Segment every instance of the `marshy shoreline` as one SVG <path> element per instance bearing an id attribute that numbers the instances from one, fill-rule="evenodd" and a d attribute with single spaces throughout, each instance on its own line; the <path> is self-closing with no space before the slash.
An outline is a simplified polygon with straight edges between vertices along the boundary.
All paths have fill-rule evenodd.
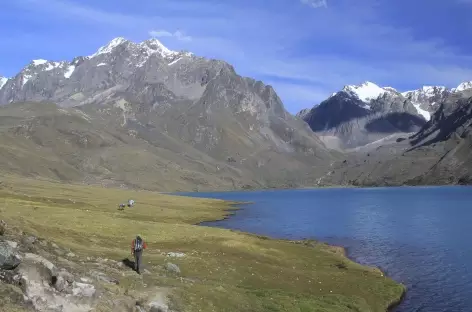
<path id="1" fill-rule="evenodd" d="M 388 277 L 388 274 L 378 267 L 359 263 L 349 255 L 347 248 L 348 247 L 331 244 L 313 239 L 292 240 L 286 239 L 277 239 L 273 237 L 242 231 L 236 231 L 250 236 L 254 236 L 261 239 L 267 239 L 277 241 L 284 241 L 292 243 L 305 245 L 309 246 L 315 244 L 322 244 L 327 246 L 327 247 L 335 252 L 340 254 L 348 260 L 358 264 L 366 268 L 369 268 L 376 271 L 382 275 Z M 228 220 L 238 213 L 237 212 L 243 209 L 243 206 L 249 206 L 255 202 L 250 202 L 224 201 L 230 206 L 225 210 L 225 215 L 221 218 L 204 221 L 194 225 L 212 227 L 222 221 Z M 398 282 L 398 283 L 404 287 L 400 297 L 390 303 L 387 308 L 388 312 L 392 311 L 396 308 L 401 305 L 407 293 L 407 289 L 406 286 Z M 233 231 L 234 230 L 221 227 L 226 230 Z M 315 189 L 313 188 L 305 188 L 302 190 L 311 189 Z M 331 188 L 330 186 L 325 188 Z"/>

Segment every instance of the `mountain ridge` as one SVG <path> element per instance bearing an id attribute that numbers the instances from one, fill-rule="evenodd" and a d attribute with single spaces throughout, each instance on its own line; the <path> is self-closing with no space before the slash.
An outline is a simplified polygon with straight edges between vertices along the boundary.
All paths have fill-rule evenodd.
<path id="1" fill-rule="evenodd" d="M 431 118 L 441 102 L 445 101 L 448 97 L 466 90 L 472 83 L 468 82 L 461 83 L 457 88 L 449 89 L 444 87 L 424 86 L 417 90 L 400 92 L 391 87 L 381 87 L 371 82 L 367 81 L 359 85 L 346 85 L 339 91 L 334 93 L 324 101 L 310 109 L 304 109 L 296 115 L 307 122 L 313 131 L 321 137 L 329 147 L 337 149 L 351 149 L 374 142 L 395 133 L 416 132 Z"/>
<path id="2" fill-rule="evenodd" d="M 221 60 L 207 59 L 185 51 L 170 51 L 156 39 L 135 43 L 119 37 L 100 47 L 93 55 L 76 57 L 71 61 L 54 62 L 40 59 L 32 61 L 0 89 L 0 113 L 8 125 L 0 133 L 6 141 L 16 141 L 32 149 L 40 149 L 43 158 L 55 159 L 54 163 L 38 160 L 38 166 L 49 168 L 40 174 L 70 181 L 105 181 L 110 184 L 123 184 L 162 190 L 196 190 L 278 187 L 301 185 L 321 173 L 334 155 L 303 121 L 288 113 L 273 87 L 251 78 L 239 76 L 233 66 Z M 20 166 L 26 160 L 21 157 L 13 170 L 30 175 L 37 171 L 29 166 Z M 46 103 L 54 103 L 57 107 L 50 106 Z M 56 137 L 55 145 L 49 144 Z"/>

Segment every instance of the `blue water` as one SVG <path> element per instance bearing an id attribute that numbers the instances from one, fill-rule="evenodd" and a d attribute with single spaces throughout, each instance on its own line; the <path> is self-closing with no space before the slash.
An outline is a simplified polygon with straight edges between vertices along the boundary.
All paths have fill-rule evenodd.
<path id="1" fill-rule="evenodd" d="M 395 280 L 403 283 L 409 288 L 404 302 L 394 311 L 461 312 L 472 312 L 472 228 L 472 187 L 404 187 L 398 188 L 334 189 L 211 193 L 194 193 L 185 195 L 254 202 L 245 206 L 229 219 L 209 224 L 215 226 L 286 239 L 315 239 L 346 247 L 350 258 L 360 263 L 379 267 Z"/>

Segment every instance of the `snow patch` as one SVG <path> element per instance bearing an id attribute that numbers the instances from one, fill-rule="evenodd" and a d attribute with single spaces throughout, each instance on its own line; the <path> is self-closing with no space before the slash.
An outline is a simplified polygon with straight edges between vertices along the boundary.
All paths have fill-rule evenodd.
<path id="1" fill-rule="evenodd" d="M 182 59 L 182 57 L 181 57 L 177 59 L 168 64 L 168 66 L 170 66 L 176 63 Z"/>
<path id="2" fill-rule="evenodd" d="M 22 77 L 22 86 L 24 86 L 32 77 L 32 75 L 28 74 L 23 74 Z"/>
<path id="3" fill-rule="evenodd" d="M 100 63 L 96 66 L 98 67 L 99 66 L 105 66 L 108 64 L 104 63 Z"/>
<path id="4" fill-rule="evenodd" d="M 469 82 L 465 82 L 461 83 L 458 87 L 452 89 L 451 91 L 454 92 L 460 92 L 468 89 L 472 89 L 472 81 L 467 81 Z"/>
<path id="5" fill-rule="evenodd" d="M 6 84 L 9 79 L 4 77 L 0 77 L 0 89 L 2 89 L 5 84 Z"/>
<path id="6" fill-rule="evenodd" d="M 415 107 L 419 114 L 420 114 L 428 121 L 430 120 L 431 116 L 431 114 L 427 111 L 421 108 L 420 105 L 421 104 L 417 104 L 413 103 L 414 108 Z"/>
<path id="7" fill-rule="evenodd" d="M 423 86 L 420 89 L 407 91 L 401 93 L 403 96 L 408 97 L 416 98 L 420 95 L 427 97 L 435 96 L 434 95 L 435 90 L 436 90 L 440 91 L 444 89 L 445 91 L 445 87 L 424 86 Z"/>
<path id="8" fill-rule="evenodd" d="M 32 62 L 34 66 L 37 66 L 42 65 L 48 62 L 47 60 L 41 59 L 36 59 L 38 60 L 33 60 Z"/>
<path id="9" fill-rule="evenodd" d="M 64 76 L 66 79 L 70 78 L 74 71 L 76 67 L 73 65 L 69 65 L 69 66 L 66 71 L 65 70 Z"/>
<path id="10" fill-rule="evenodd" d="M 390 91 L 389 90 L 382 88 L 375 84 L 367 81 L 360 85 L 355 86 L 351 85 L 345 86 L 342 91 L 348 92 L 356 96 L 362 101 L 368 103 L 372 100 L 376 99 L 382 94 L 383 94 Z"/>
<path id="11" fill-rule="evenodd" d="M 446 91 L 446 87 L 442 86 L 423 86 L 421 89 L 421 90 L 425 95 L 430 96 L 434 96 L 435 94 L 435 93 L 444 91 L 445 89 Z"/>
<path id="12" fill-rule="evenodd" d="M 178 55 L 179 53 L 175 51 L 173 51 L 164 46 L 160 41 L 154 38 L 153 39 L 147 40 L 139 44 L 139 46 L 143 48 L 148 55 L 149 56 L 156 53 L 163 57 L 170 57 Z"/>
<path id="13" fill-rule="evenodd" d="M 49 71 L 54 69 L 60 67 L 62 64 L 58 62 L 48 62 L 47 64 L 47 68 L 46 66 L 45 71 Z"/>
<path id="14" fill-rule="evenodd" d="M 102 54 L 110 53 L 117 47 L 122 44 L 126 42 L 126 38 L 125 40 L 123 37 L 119 37 L 117 38 L 116 38 L 111 41 L 105 46 L 100 47 L 98 51 L 89 57 L 90 58 L 92 58 Z"/>

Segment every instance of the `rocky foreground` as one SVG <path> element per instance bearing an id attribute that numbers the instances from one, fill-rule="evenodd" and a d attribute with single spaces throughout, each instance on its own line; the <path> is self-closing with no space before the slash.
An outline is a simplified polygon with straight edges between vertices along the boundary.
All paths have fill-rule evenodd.
<path id="1" fill-rule="evenodd" d="M 164 288 L 151 288 L 147 291 L 138 292 L 131 290 L 125 294 L 117 295 L 116 288 L 120 283 L 119 278 L 135 274 L 131 269 L 133 263 L 125 260 L 120 262 L 111 259 L 90 257 L 82 258 L 77 256 L 68 249 L 61 248 L 54 243 L 32 236 L 25 235 L 8 228 L 2 219 L 2 229 L 8 233 L 0 238 L 0 281 L 5 283 L 0 285 L 2 311 L 55 311 L 80 312 L 110 310 L 110 311 L 163 312 L 171 311 L 167 296 L 168 291 Z M 180 268 L 171 262 L 167 262 L 163 269 L 169 274 L 180 274 Z M 181 257 L 186 255 L 180 253 L 169 253 L 167 257 Z M 143 274 L 154 274 L 146 269 Z"/>

